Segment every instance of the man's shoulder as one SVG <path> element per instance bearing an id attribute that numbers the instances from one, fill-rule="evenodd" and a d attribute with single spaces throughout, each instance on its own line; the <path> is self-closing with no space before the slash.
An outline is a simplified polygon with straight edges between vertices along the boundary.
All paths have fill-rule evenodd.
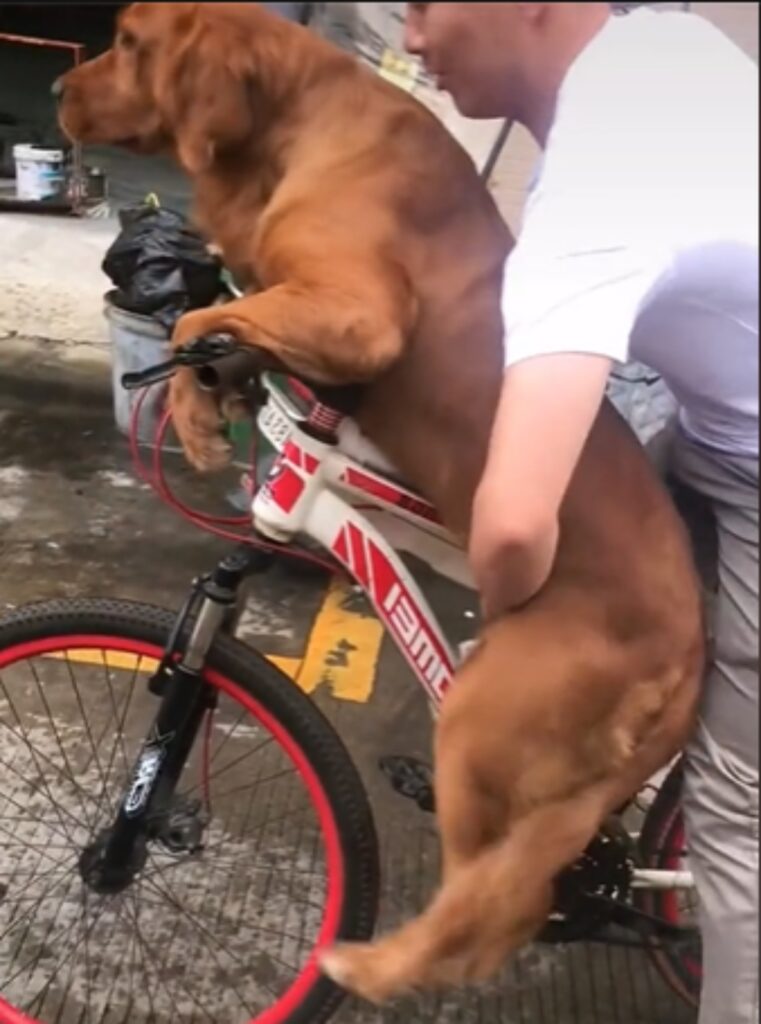
<path id="1" fill-rule="evenodd" d="M 758 136 L 758 86 L 756 65 L 720 31 L 700 16 L 687 13 L 640 11 L 613 17 L 571 67 L 560 92 L 555 120 L 547 142 L 542 177 L 554 194 L 560 187 L 571 201 L 575 192 L 632 190 L 632 196 L 671 189 L 677 181 L 697 181 L 704 163 L 720 178 L 736 176 L 732 168 L 739 158 L 752 162 Z"/>
<path id="2" fill-rule="evenodd" d="M 637 10 L 613 15 L 607 25 L 607 40 L 604 39 L 605 29 L 600 38 L 614 46 L 619 43 L 624 46 L 648 45 L 656 47 L 656 53 L 661 49 L 668 49 L 676 43 L 701 48 L 705 46 L 722 50 L 743 63 L 751 60 L 743 50 L 718 27 L 702 15 L 692 11 L 676 10 L 658 11 L 642 4 Z"/>
<path id="3" fill-rule="evenodd" d="M 757 66 L 746 53 L 707 19 L 697 14 L 679 11 L 656 12 L 643 8 L 630 13 L 612 16 L 606 25 L 579 56 L 570 70 L 561 90 L 560 110 L 571 107 L 593 107 L 598 117 L 607 113 L 614 119 L 617 106 L 622 115 L 639 108 L 652 110 L 657 101 L 686 103 L 691 95 L 698 100 L 706 94 L 756 91 Z"/>

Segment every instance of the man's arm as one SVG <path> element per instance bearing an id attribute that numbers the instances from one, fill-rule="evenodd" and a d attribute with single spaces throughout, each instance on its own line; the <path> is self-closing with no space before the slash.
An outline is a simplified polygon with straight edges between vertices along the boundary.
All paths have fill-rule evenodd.
<path id="1" fill-rule="evenodd" d="M 546 583 L 554 562 L 558 536 L 558 512 L 570 480 L 601 403 L 612 360 L 603 356 L 565 352 L 526 359 L 510 367 L 505 373 L 500 402 L 494 424 L 485 470 L 474 500 L 469 550 L 471 565 L 481 598 L 484 615 L 488 621 L 527 602 Z"/>
<path id="2" fill-rule="evenodd" d="M 650 198 L 617 158 L 609 163 L 610 142 L 600 151 L 596 113 L 586 126 L 576 126 L 573 140 L 566 139 L 559 156 L 556 148 L 549 178 L 546 169 L 528 205 L 519 241 L 507 260 L 502 300 L 507 368 L 484 473 L 474 501 L 470 543 L 471 564 L 488 620 L 525 603 L 544 585 L 553 567 L 558 537 L 558 510 L 602 400 L 608 375 L 614 362 L 627 362 L 632 331 L 653 287 L 671 265 L 672 250 L 642 211 L 649 209 Z"/>

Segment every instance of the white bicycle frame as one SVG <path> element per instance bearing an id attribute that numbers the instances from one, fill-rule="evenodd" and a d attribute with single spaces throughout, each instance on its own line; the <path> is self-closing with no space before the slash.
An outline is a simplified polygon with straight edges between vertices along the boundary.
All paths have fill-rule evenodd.
<path id="1" fill-rule="evenodd" d="M 452 682 L 458 658 L 443 633 L 426 598 L 400 557 L 400 550 L 414 551 L 442 574 L 472 587 L 464 552 L 439 521 L 435 509 L 421 497 L 393 480 L 385 470 L 393 471 L 381 454 L 360 435 L 352 421 L 318 405 L 310 415 L 310 422 L 323 416 L 329 432 L 334 432 L 335 441 L 320 441 L 303 428 L 305 415 L 267 373 L 262 379 L 269 396 L 258 417 L 258 429 L 279 454 L 252 503 L 252 518 L 259 533 L 285 544 L 301 533 L 331 552 L 363 589 L 436 710 Z M 632 883 L 635 888 L 670 890 L 695 887 L 690 871 L 634 869 Z"/>

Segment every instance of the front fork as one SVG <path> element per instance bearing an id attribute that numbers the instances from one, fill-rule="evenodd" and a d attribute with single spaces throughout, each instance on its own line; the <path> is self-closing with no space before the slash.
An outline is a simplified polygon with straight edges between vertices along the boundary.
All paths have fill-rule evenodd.
<path id="1" fill-rule="evenodd" d="M 193 591 L 177 619 L 164 654 L 148 685 L 150 691 L 161 698 L 159 708 L 134 768 L 114 821 L 82 853 L 79 864 L 81 876 L 91 888 L 102 894 L 119 892 L 128 887 L 147 861 L 147 842 L 160 835 L 170 813 L 178 781 L 201 728 L 205 714 L 216 706 L 217 690 L 203 679 L 203 670 L 209 652 L 218 632 L 234 633 L 240 609 L 239 588 L 246 577 L 266 570 L 274 557 L 269 553 L 242 546 L 221 561 L 212 574 L 195 582 Z"/>

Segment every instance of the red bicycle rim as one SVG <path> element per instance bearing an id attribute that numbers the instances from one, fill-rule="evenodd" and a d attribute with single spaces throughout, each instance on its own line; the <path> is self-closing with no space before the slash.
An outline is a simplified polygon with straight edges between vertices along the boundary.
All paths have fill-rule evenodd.
<path id="1" fill-rule="evenodd" d="M 665 854 L 663 865 L 666 870 L 678 870 L 681 864 L 682 852 L 686 847 L 686 838 L 683 820 L 680 815 L 675 819 L 671 819 L 667 828 L 664 845 Z M 679 906 L 677 890 L 664 891 L 661 897 L 661 916 L 669 923 L 678 926 L 683 924 L 683 916 Z M 684 955 L 684 962 L 693 976 L 699 979 L 702 975 L 701 966 L 692 956 Z"/>
<path id="2" fill-rule="evenodd" d="M 277 1002 L 247 1024 L 283 1024 L 304 1001 L 321 976 L 317 963 L 317 953 L 336 941 L 342 915 L 345 870 L 338 828 L 330 804 L 319 779 L 304 753 L 291 736 L 258 701 L 217 671 L 207 668 L 206 676 L 210 682 L 247 709 L 272 735 L 292 762 L 308 791 L 321 828 L 328 872 L 326 904 L 315 948 L 300 973 Z M 80 648 L 98 648 L 158 659 L 162 653 L 161 648 L 142 641 L 112 636 L 83 634 L 43 638 L 16 645 L 0 652 L 0 671 L 16 662 L 55 652 Z M 5 1002 L 0 993 L 0 1024 L 46 1024 L 27 1016 Z"/>

